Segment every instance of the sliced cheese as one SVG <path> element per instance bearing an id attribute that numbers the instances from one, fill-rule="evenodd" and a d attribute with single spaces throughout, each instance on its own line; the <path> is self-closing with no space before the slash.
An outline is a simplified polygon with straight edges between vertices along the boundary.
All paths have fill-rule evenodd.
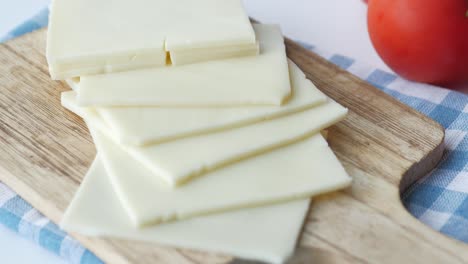
<path id="1" fill-rule="evenodd" d="M 288 65 L 283 37 L 278 27 L 273 25 L 254 25 L 260 43 L 261 55 L 204 62 L 180 66 L 152 68 L 133 71 L 99 75 L 85 76 L 80 78 L 78 94 L 78 103 L 82 106 L 224 106 L 236 106 L 253 104 L 266 105 L 280 105 L 290 96 L 291 88 L 289 76 Z"/>
<path id="2" fill-rule="evenodd" d="M 175 186 L 187 181 L 193 177 L 202 175 L 207 172 L 237 161 L 286 145 L 318 132 L 323 129 L 334 124 L 346 116 L 347 110 L 330 99 L 328 102 L 314 108 L 282 117 L 238 128 L 184 138 L 174 141 L 141 147 L 124 145 L 127 150 L 137 159 L 171 186 Z M 63 105 L 67 108 L 82 116 L 89 124 L 99 129 L 110 136 L 113 140 L 117 142 L 115 135 L 97 114 L 85 108 L 80 108 L 64 100 Z"/>
<path id="3" fill-rule="evenodd" d="M 141 226 L 188 218 L 196 216 L 217 213 L 247 207 L 253 207 L 306 198 L 345 187 L 351 182 L 349 177 L 320 134 L 283 148 L 275 150 L 247 160 L 233 164 L 207 174 L 175 189 L 168 189 L 166 184 L 124 150 L 96 130 L 90 127 L 97 149 L 108 172 L 115 190 L 126 210 L 134 225 Z"/>
<path id="4" fill-rule="evenodd" d="M 56 79 L 150 67 L 166 66 L 166 52 L 177 59 L 173 62 L 188 63 L 214 59 L 222 59 L 234 56 L 256 55 L 258 51 L 254 32 L 240 0 L 197 0 L 136 0 L 132 1 L 122 0 L 103 0 L 99 1 L 85 0 L 52 0 L 47 43 L 47 57 L 52 77 Z"/>
<path id="5" fill-rule="evenodd" d="M 75 97 L 76 97 L 76 92 L 77 92 L 79 88 L 79 84 L 80 78 L 78 77 L 74 77 L 76 78 L 70 78 L 65 80 L 65 82 L 72 90 Z M 63 98 L 63 93 L 62 96 Z"/>
<path id="6" fill-rule="evenodd" d="M 118 142 L 123 144 L 139 146 L 164 142 L 190 136 L 237 127 L 293 113 L 314 107 L 327 101 L 327 97 L 321 92 L 306 78 L 304 74 L 295 64 L 290 61 L 290 72 L 292 88 L 292 96 L 284 106 L 271 106 L 255 107 L 251 106 L 241 107 L 226 107 L 216 109 L 210 108 L 177 108 L 155 107 L 99 107 L 95 109 L 114 133 Z M 65 104 L 70 105 L 76 101 L 76 92 L 67 92 L 62 95 Z M 68 80 L 69 85 L 75 90 L 77 85 L 76 80 Z"/>
<path id="7" fill-rule="evenodd" d="M 195 63 L 203 62 L 212 60 L 216 60 L 221 58 L 225 59 L 239 57 L 258 55 L 260 51 L 260 47 L 258 41 L 255 46 L 251 44 L 243 45 L 227 46 L 217 50 L 211 47 L 203 49 L 200 48 L 187 50 L 173 51 L 170 52 L 170 60 L 173 65 L 179 65 Z"/>
<path id="8" fill-rule="evenodd" d="M 61 227 L 67 231 L 78 233 L 89 236 L 103 236 L 159 243 L 171 246 L 218 252 L 234 255 L 242 258 L 263 261 L 271 263 L 283 263 L 294 251 L 296 242 L 309 207 L 309 200 L 300 200 L 271 206 L 240 210 L 222 214 L 208 216 L 135 230 L 113 189 L 101 161 L 97 158 L 91 167 L 79 189 L 66 211 L 61 222 Z"/>

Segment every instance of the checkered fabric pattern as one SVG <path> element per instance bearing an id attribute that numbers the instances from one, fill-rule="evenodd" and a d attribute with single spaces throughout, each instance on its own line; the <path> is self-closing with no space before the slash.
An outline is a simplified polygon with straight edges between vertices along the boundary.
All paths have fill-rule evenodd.
<path id="1" fill-rule="evenodd" d="M 304 47 L 314 51 L 330 61 L 356 75 L 399 100 L 432 118 L 444 126 L 446 130 L 446 152 L 440 165 L 428 175 L 412 186 L 404 195 L 404 202 L 409 211 L 423 222 L 441 232 L 468 243 L 468 96 L 460 93 L 428 85 L 406 81 L 393 74 L 372 67 L 344 56 L 328 53 L 303 42 Z M 15 231 L 19 234 L 36 242 L 43 247 L 61 256 L 72 263 L 93 264 L 102 263 L 99 259 L 40 213 L 5 185 L 0 183 L 0 223 Z M 37 15 L 21 25 L 0 40 L 4 41 L 42 27 L 47 24 L 48 10 L 43 10 Z"/>
<path id="2" fill-rule="evenodd" d="M 48 9 L 43 9 L 37 14 L 33 17 L 24 22 L 20 25 L 15 28 L 4 36 L 0 36 L 0 43 L 16 37 L 33 31 L 41 28 L 47 25 L 48 21 L 49 11 Z"/>

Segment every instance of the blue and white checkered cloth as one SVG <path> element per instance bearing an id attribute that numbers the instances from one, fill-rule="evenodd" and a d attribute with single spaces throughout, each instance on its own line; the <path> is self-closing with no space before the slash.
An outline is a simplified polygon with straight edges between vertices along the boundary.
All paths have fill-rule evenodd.
<path id="1" fill-rule="evenodd" d="M 468 242 L 468 110 L 468 96 L 460 93 L 428 85 L 406 81 L 393 74 L 371 67 L 347 57 L 325 52 L 303 43 L 304 46 L 368 82 L 399 100 L 432 118 L 444 126 L 446 130 L 446 151 L 441 164 L 433 171 L 410 188 L 404 195 L 404 203 L 411 213 L 428 225 L 439 231 L 462 241 Z M 102 263 L 99 259 L 32 207 L 9 188 L 0 183 L 0 223 L 36 242 L 43 247 L 61 256 L 72 263 L 93 264 Z M 37 15 L 24 23 L 0 40 L 6 40 L 40 28 L 47 24 L 48 10 L 43 10 Z"/>

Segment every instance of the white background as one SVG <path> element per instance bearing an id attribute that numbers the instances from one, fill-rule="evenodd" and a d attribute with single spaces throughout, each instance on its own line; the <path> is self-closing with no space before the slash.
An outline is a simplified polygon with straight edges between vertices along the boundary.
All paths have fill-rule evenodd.
<path id="1" fill-rule="evenodd" d="M 280 24 L 285 35 L 294 39 L 305 41 L 330 52 L 343 54 L 385 70 L 389 70 L 374 51 L 367 34 L 366 27 L 366 5 L 360 0 L 244 0 L 249 14 L 262 22 Z M 52 264 L 65 263 L 61 259 L 41 248 L 37 245 L 18 236 L 0 225 L 0 263 L 13 263 L 17 264 L 42 263 Z M 41 9 L 47 6 L 49 0 L 0 0 L 0 37 L 26 19 L 32 16 Z"/>

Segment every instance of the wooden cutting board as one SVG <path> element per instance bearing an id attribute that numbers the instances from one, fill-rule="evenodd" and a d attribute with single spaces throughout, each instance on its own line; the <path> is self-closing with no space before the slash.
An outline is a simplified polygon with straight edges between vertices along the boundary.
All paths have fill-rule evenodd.
<path id="1" fill-rule="evenodd" d="M 386 95 L 382 92 L 287 39 L 289 57 L 299 65 L 313 82 L 325 93 L 351 110 L 346 120 L 331 128 L 329 135 L 330 145 L 355 181 L 347 190 L 319 197 L 314 200 L 300 240 L 300 246 L 290 263 L 466 263 L 468 259 L 468 246 L 435 232 L 418 221 L 407 212 L 400 201 L 400 193 L 416 180 L 422 177 L 436 165 L 443 152 L 444 131 L 437 123 Z M 45 48 L 45 30 L 41 30 L 0 46 L 0 179 L 57 224 L 96 154 L 93 144 L 83 121 L 60 106 L 60 93 L 68 89 L 64 84 L 50 79 L 44 54 Z M 226 255 L 171 248 L 153 244 L 112 239 L 90 238 L 74 234 L 76 238 L 107 263 L 117 264 L 138 263 L 222 263 L 232 261 L 231 257 Z M 243 260 L 232 260 L 237 263 Z"/>

